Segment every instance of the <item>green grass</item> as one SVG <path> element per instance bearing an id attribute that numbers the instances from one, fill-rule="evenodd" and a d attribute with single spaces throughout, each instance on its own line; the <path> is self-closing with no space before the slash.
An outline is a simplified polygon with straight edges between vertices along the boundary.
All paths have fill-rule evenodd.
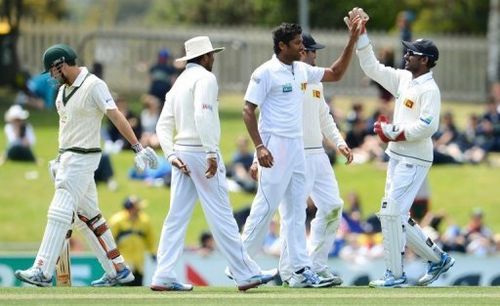
<path id="1" fill-rule="evenodd" d="M 236 288 L 214 287 L 197 287 L 191 292 L 153 292 L 146 287 L 96 288 L 0 288 L 0 304 L 5 305 L 139 305 L 156 304 L 179 305 L 322 305 L 485 305 L 497 305 L 500 298 L 500 291 L 493 287 L 444 287 L 440 288 L 412 287 L 397 289 L 375 289 L 364 287 L 346 287 L 319 289 L 292 289 L 277 287 L 264 287 L 250 290 L 244 293 L 237 292 Z"/>
<path id="2" fill-rule="evenodd" d="M 53 112 L 32 112 L 30 120 L 35 127 L 37 139 L 35 151 L 39 159 L 38 164 L 6 163 L 0 167 L 0 242 L 37 242 L 41 240 L 46 220 L 46 213 L 53 195 L 53 185 L 48 175 L 47 162 L 56 156 L 57 146 L 57 114 Z M 465 226 L 472 208 L 478 206 L 484 208 L 487 224 L 496 232 L 500 232 L 500 215 L 498 207 L 498 182 L 500 182 L 500 170 L 484 165 L 478 166 L 441 166 L 432 168 L 430 174 L 431 198 L 432 210 L 446 213 L 450 221 Z M 109 218 L 112 214 L 120 209 L 123 199 L 130 194 L 135 194 L 147 200 L 148 204 L 146 211 L 151 217 L 158 236 L 169 206 L 169 189 L 150 187 L 141 182 L 131 181 L 127 178 L 128 169 L 133 166 L 133 155 L 130 151 L 111 156 L 119 189 L 115 192 L 110 192 L 105 185 L 98 185 L 100 205 L 104 215 Z M 351 191 L 357 191 L 360 195 L 365 216 L 377 211 L 383 192 L 386 171 L 372 164 L 349 166 L 338 164 L 335 169 L 343 198 Z M 247 135 L 241 116 L 242 95 L 236 94 L 229 94 L 221 97 L 221 113 L 222 127 L 221 150 L 227 163 L 230 160 L 238 135 Z M 199 233 L 207 227 L 202 211 L 198 204 L 187 232 L 187 243 L 196 245 Z M 445 103 L 443 110 L 453 110 L 459 122 L 465 122 L 466 115 L 471 112 L 479 113 L 483 110 L 476 105 Z M 252 201 L 254 195 L 242 193 L 231 193 L 230 197 L 234 210 L 243 207 Z M 346 98 L 336 98 L 336 104 L 344 113 L 348 110 L 351 100 Z M 6 145 L 3 132 L 0 136 L 0 149 Z M 374 104 L 367 101 L 367 115 Z M 7 106 L 0 101 L 0 111 L 4 111 Z M 35 171 L 38 176 L 34 179 L 28 179 Z M 140 103 L 134 102 L 131 108 L 137 108 Z"/>

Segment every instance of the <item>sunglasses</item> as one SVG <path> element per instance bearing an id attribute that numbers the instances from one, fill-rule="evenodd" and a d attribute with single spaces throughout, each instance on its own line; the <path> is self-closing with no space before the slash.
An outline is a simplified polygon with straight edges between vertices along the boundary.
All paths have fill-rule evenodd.
<path id="1" fill-rule="evenodd" d="M 419 56 L 434 57 L 433 55 L 428 54 L 424 53 L 411 50 L 407 50 L 406 53 L 406 55 L 411 56 Z"/>

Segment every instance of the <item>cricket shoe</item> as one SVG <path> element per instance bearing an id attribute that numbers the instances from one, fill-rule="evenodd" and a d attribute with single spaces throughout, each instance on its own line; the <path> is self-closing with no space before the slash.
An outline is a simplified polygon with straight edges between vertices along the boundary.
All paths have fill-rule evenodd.
<path id="1" fill-rule="evenodd" d="M 24 282 L 35 285 L 39 287 L 48 287 L 52 286 L 52 278 L 47 278 L 39 267 L 33 267 L 26 270 L 19 270 L 15 271 L 15 275 L 17 279 Z"/>
<path id="2" fill-rule="evenodd" d="M 275 278 L 278 273 L 277 269 L 272 269 L 266 272 L 264 271 L 261 273 L 241 282 L 237 282 L 237 286 L 238 290 L 243 291 L 245 291 L 252 288 L 255 288 L 263 284 L 265 284 L 269 282 Z"/>
<path id="3" fill-rule="evenodd" d="M 278 270 L 275 268 L 267 270 L 261 270 L 262 275 L 274 275 L 275 278 L 278 274 Z M 231 271 L 230 271 L 229 267 L 226 266 L 224 273 L 229 279 L 234 281 L 234 276 L 233 276 Z"/>
<path id="4" fill-rule="evenodd" d="M 332 286 L 338 286 L 342 284 L 343 282 L 342 278 L 336 274 L 328 268 L 326 268 L 324 269 L 316 272 L 320 279 L 320 280 L 322 283 L 327 282 L 331 282 Z"/>
<path id="5" fill-rule="evenodd" d="M 301 273 L 294 272 L 291 277 L 288 281 L 288 286 L 291 288 L 317 288 L 328 287 L 333 285 L 333 281 L 328 281 L 324 280 L 322 281 L 318 274 L 314 272 L 307 267 L 305 267 Z"/>
<path id="6" fill-rule="evenodd" d="M 440 262 L 436 263 L 429 262 L 428 270 L 425 275 L 420 278 L 417 282 L 417 285 L 422 286 L 426 286 L 433 282 L 442 274 L 448 271 L 455 263 L 455 259 L 446 253 L 442 253 Z"/>
<path id="7" fill-rule="evenodd" d="M 406 274 L 403 272 L 402 276 L 400 278 L 396 278 L 390 270 L 386 270 L 384 277 L 380 279 L 374 280 L 369 282 L 369 287 L 376 288 L 395 288 L 402 287 L 407 281 Z"/>
<path id="8" fill-rule="evenodd" d="M 171 282 L 166 282 L 159 284 L 153 285 L 153 283 L 150 287 L 151 290 L 156 291 L 192 291 L 193 289 L 193 285 L 180 283 L 180 282 L 173 281 Z"/>
<path id="9" fill-rule="evenodd" d="M 126 267 L 119 271 L 118 271 L 116 276 L 111 278 L 108 274 L 104 273 L 104 275 L 99 279 L 92 282 L 91 281 L 91 286 L 96 287 L 111 287 L 131 282 L 135 279 L 134 275 L 128 267 Z"/>

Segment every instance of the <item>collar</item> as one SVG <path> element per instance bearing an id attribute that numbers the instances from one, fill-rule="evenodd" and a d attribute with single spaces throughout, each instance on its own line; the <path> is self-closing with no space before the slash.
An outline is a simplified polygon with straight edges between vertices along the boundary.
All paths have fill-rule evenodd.
<path id="1" fill-rule="evenodd" d="M 433 75 L 432 71 L 429 71 L 429 72 L 422 75 L 412 80 L 412 83 L 418 85 L 422 84 L 427 81 L 433 79 Z"/>
<path id="2" fill-rule="evenodd" d="M 80 72 L 79 74 L 71 86 L 72 87 L 80 87 L 85 79 L 88 73 L 89 73 L 87 68 L 85 67 L 80 67 Z"/>
<path id="3" fill-rule="evenodd" d="M 273 54 L 271 60 L 274 66 L 283 71 L 287 71 L 288 72 L 290 71 L 288 67 L 290 67 L 292 68 L 292 72 L 293 74 L 294 64 L 296 62 L 294 62 L 290 65 L 288 65 L 282 62 L 277 58 L 276 54 Z"/>
<path id="4" fill-rule="evenodd" d="M 186 69 L 194 67 L 199 67 L 205 69 L 202 65 L 195 63 L 187 63 L 185 67 Z"/>

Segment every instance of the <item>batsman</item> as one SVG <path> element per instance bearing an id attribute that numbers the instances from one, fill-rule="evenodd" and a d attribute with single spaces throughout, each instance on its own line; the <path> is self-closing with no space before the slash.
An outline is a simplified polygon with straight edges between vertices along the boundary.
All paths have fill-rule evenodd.
<path id="1" fill-rule="evenodd" d="M 431 70 L 439 59 L 439 52 L 433 41 L 423 38 L 412 42 L 403 41 L 402 43 L 407 49 L 404 59 L 405 63 L 404 69 L 396 69 L 382 65 L 376 58 L 365 27 L 357 43 L 357 55 L 362 69 L 366 75 L 381 85 L 396 97 L 392 124 L 382 115 L 374 125 L 374 131 L 382 141 L 388 143 L 386 152 L 390 158 L 387 171 L 384 197 L 381 202 L 381 208 L 379 214 L 382 229 L 385 264 L 387 270 L 382 278 L 369 282 L 370 287 L 402 287 L 407 281 L 403 268 L 403 257 L 406 244 L 418 255 L 428 262 L 428 271 L 417 281 L 417 285 L 428 285 L 454 265 L 455 259 L 444 252 L 428 237 L 409 215 L 410 208 L 421 185 L 428 173 L 433 161 L 433 145 L 431 137 L 438 129 L 441 103 L 440 91 L 435 81 Z M 360 8 L 354 8 L 344 20 L 349 28 L 356 16 L 360 16 L 364 26 L 369 19 L 367 14 Z"/>
<path id="2" fill-rule="evenodd" d="M 72 228 L 73 220 L 76 227 L 82 231 L 105 271 L 103 277 L 93 282 L 92 286 L 112 286 L 133 281 L 134 277 L 117 248 L 110 230 L 99 209 L 96 186 L 94 180 L 94 173 L 98 166 L 101 157 L 100 140 L 100 132 L 102 119 L 105 114 L 132 146 L 136 154 L 135 159 L 136 166 L 140 171 L 148 167 L 155 168 L 157 164 L 157 154 L 150 148 L 141 146 L 124 116 L 117 108 L 106 84 L 86 69 L 76 65 L 76 52 L 69 46 L 62 43 L 49 47 L 43 54 L 45 73 L 50 73 L 52 78 L 60 85 L 56 100 L 56 106 L 59 117 L 59 154 L 56 160 L 50 163 L 50 168 L 55 184 L 55 192 L 47 214 L 47 223 L 41 244 L 33 266 L 29 269 L 16 271 L 15 275 L 19 280 L 41 287 L 51 286 L 56 263 L 63 248 L 68 231 Z"/>

